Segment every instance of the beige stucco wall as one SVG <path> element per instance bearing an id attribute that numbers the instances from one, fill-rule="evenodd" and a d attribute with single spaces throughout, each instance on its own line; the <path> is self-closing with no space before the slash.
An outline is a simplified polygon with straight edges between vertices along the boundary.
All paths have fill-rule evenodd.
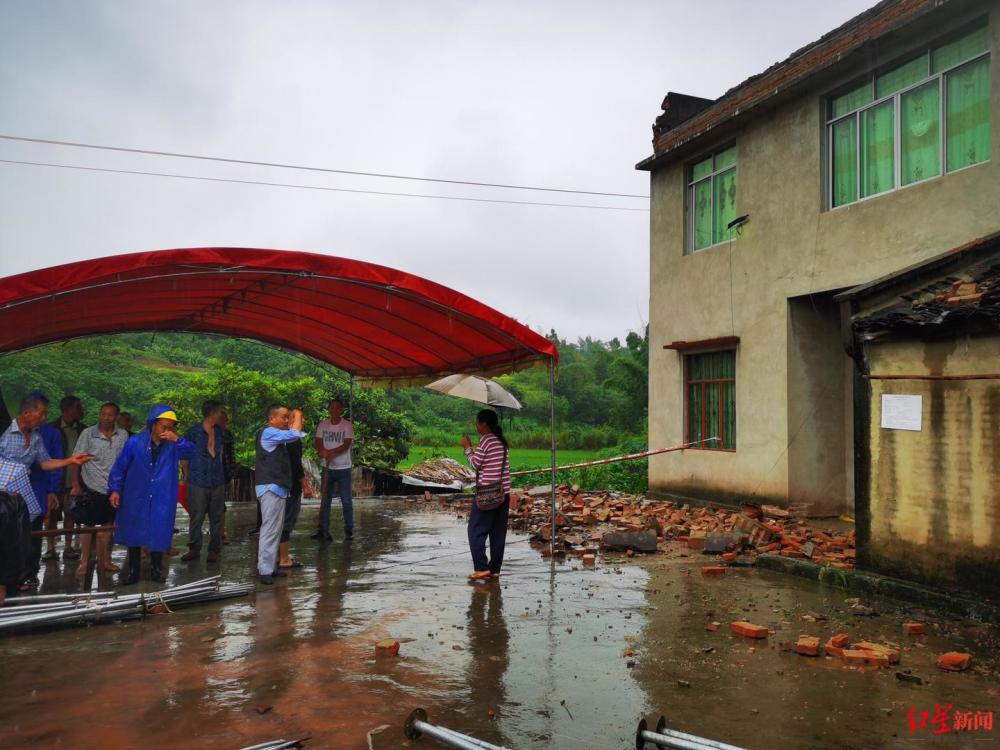
<path id="1" fill-rule="evenodd" d="M 802 440 L 817 445 L 834 432 L 841 435 L 842 451 L 850 433 L 850 411 L 841 407 L 841 418 L 813 419 L 809 403 L 789 403 L 789 298 L 857 285 L 921 261 L 1000 228 L 1000 13 L 994 10 L 990 21 L 993 36 L 992 161 L 831 211 L 824 210 L 822 96 L 831 89 L 816 90 L 747 123 L 735 139 L 738 148 L 736 213 L 751 216 L 737 240 L 684 256 L 684 166 L 733 140 L 705 139 L 697 158 L 660 167 L 651 174 L 651 211 L 650 388 L 649 419 L 651 448 L 683 443 L 683 398 L 681 356 L 661 347 L 675 340 L 696 340 L 735 335 L 741 339 L 737 354 L 737 450 L 732 453 L 688 450 L 649 459 L 650 492 L 701 496 L 722 501 L 750 494 L 780 501 L 789 500 L 789 452 L 803 460 L 818 453 L 808 445 L 798 451 L 791 443 Z M 825 474 L 819 485 L 844 484 L 843 504 L 850 503 L 848 460 L 836 480 L 826 460 L 798 467 L 797 475 Z M 828 352 L 829 330 L 816 337 L 797 336 L 798 347 L 824 347 L 827 366 L 842 366 L 844 354 Z M 864 71 L 853 69 L 841 71 L 845 82 Z M 883 63 L 906 51 L 885 49 Z M 918 49 L 924 41 L 913 39 L 908 49 Z M 791 351 L 792 361 L 802 361 L 802 352 Z M 840 403 L 845 403 L 850 389 L 845 388 Z"/>
<path id="2" fill-rule="evenodd" d="M 870 430 L 871 461 L 870 494 L 871 528 L 869 551 L 872 568 L 938 584 L 956 583 L 968 588 L 1000 593 L 1000 481 L 1000 380 L 880 380 L 873 377 Z M 1000 373 L 1000 336 L 931 343 L 911 342 L 878 344 L 870 346 L 872 375 L 979 375 Z M 881 429 L 881 396 L 885 394 L 921 395 L 923 405 L 921 431 Z"/>

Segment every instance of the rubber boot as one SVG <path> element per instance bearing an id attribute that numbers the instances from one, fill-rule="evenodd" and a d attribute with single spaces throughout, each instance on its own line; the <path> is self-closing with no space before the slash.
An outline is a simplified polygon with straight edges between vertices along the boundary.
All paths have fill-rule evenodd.
<path id="1" fill-rule="evenodd" d="M 128 547 L 127 552 L 127 558 L 125 571 L 123 571 L 119 578 L 121 585 L 129 585 L 137 583 L 139 581 L 141 565 L 141 547 Z"/>
<path id="2" fill-rule="evenodd" d="M 160 583 L 165 582 L 166 578 L 162 572 L 162 566 L 163 552 L 150 552 L 150 580 Z"/>

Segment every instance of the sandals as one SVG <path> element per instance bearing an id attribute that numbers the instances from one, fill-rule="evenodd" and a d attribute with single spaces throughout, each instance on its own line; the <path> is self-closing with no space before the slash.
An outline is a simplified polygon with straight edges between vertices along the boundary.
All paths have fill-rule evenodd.
<path id="1" fill-rule="evenodd" d="M 303 567 L 303 563 L 297 560 L 293 560 L 288 564 L 279 564 L 278 568 L 287 569 L 294 569 Z"/>
<path id="2" fill-rule="evenodd" d="M 468 576 L 468 579 L 472 581 L 480 580 L 484 580 L 489 578 L 493 575 L 487 570 L 485 571 L 478 571 L 474 572 Z"/>
<path id="3" fill-rule="evenodd" d="M 58 560 L 59 555 L 57 551 L 53 548 L 48 550 L 41 556 L 41 560 L 46 562 L 51 561 Z"/>

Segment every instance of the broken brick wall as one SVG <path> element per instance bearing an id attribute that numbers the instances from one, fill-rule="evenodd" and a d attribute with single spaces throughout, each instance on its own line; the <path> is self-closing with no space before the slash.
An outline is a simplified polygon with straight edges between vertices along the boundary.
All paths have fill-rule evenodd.
<path id="1" fill-rule="evenodd" d="M 955 585 L 1000 597 L 1000 379 L 927 379 L 932 376 L 951 378 L 1000 374 L 1000 336 L 984 336 L 938 341 L 898 341 L 871 345 L 871 460 L 869 509 L 871 518 L 870 565 L 879 571 L 940 586 Z M 921 431 L 881 428 L 881 396 L 885 394 L 921 395 L 922 399 Z M 879 379 L 884 375 L 904 379 Z"/>

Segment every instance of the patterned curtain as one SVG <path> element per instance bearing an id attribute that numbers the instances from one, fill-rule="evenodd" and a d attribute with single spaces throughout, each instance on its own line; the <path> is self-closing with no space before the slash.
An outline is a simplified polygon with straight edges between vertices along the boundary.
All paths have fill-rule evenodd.
<path id="1" fill-rule="evenodd" d="M 947 75 L 946 98 L 947 169 L 950 171 L 988 160 L 991 152 L 990 119 L 990 58 L 986 57 L 956 70 Z"/>
<path id="2" fill-rule="evenodd" d="M 861 175 L 862 197 L 874 195 L 890 189 L 894 187 L 894 102 L 890 100 L 861 112 Z"/>
<path id="3" fill-rule="evenodd" d="M 940 88 L 939 81 L 935 80 L 907 92 L 900 97 L 901 121 L 901 179 L 903 186 L 940 174 Z"/>

